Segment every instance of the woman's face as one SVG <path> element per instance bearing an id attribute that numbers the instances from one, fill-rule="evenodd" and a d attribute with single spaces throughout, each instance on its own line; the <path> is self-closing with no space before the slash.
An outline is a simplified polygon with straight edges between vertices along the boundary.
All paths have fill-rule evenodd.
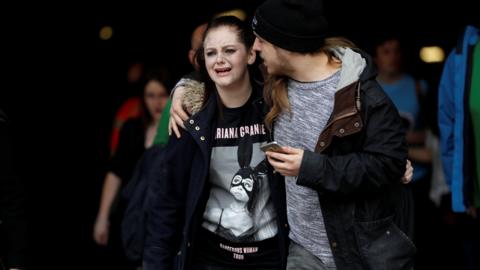
<path id="1" fill-rule="evenodd" d="M 154 121 L 158 121 L 165 106 L 168 99 L 168 93 L 166 87 L 160 82 L 155 80 L 151 80 L 146 84 L 144 94 L 144 98 L 147 109 Z"/>
<path id="2" fill-rule="evenodd" d="M 246 202 L 244 203 L 248 202 L 252 192 L 254 183 L 252 179 L 248 177 L 244 178 L 240 175 L 235 175 L 235 176 L 232 180 L 230 189 L 230 193 L 239 201 Z"/>
<path id="3" fill-rule="evenodd" d="M 240 82 L 243 82 L 247 75 L 247 65 L 252 64 L 255 60 L 255 54 L 253 50 L 247 51 L 246 47 L 239 39 L 237 29 L 231 26 L 221 26 L 210 30 L 209 29 L 204 41 L 204 55 L 206 68 L 210 77 L 218 87 L 225 89 L 235 85 Z"/>

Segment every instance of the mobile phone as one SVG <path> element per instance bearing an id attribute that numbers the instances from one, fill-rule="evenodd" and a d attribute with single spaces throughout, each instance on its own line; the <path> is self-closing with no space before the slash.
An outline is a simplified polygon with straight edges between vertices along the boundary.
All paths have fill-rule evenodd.
<path id="1" fill-rule="evenodd" d="M 271 141 L 273 142 L 270 142 L 260 146 L 260 149 L 265 152 L 270 151 L 282 153 L 284 153 L 283 149 L 282 151 L 282 146 L 281 146 L 275 141 Z"/>

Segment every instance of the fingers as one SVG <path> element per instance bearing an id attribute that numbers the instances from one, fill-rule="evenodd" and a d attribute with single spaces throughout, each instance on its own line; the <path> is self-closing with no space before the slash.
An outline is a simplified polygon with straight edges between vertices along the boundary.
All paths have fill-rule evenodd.
<path id="1" fill-rule="evenodd" d="M 170 115 L 171 119 L 173 116 L 176 125 L 185 128 L 183 124 L 183 122 L 187 120 L 189 117 L 185 112 L 182 107 L 181 104 L 172 104 L 172 106 L 170 110 Z"/>
<path id="2" fill-rule="evenodd" d="M 269 162 L 275 170 L 283 175 L 284 175 L 285 171 L 285 163 L 277 160 L 273 158 L 267 156 L 267 158 Z"/>
<path id="3" fill-rule="evenodd" d="M 269 156 L 267 156 L 267 158 L 269 162 L 275 170 L 277 172 L 284 176 L 296 176 L 298 173 L 295 167 L 295 166 L 294 162 L 285 162 L 281 161 Z"/>
<path id="4" fill-rule="evenodd" d="M 181 118 L 181 122 L 186 121 L 189 117 L 189 116 L 184 110 L 181 104 L 182 103 L 178 103 L 173 106 L 173 115 L 179 117 L 180 120 Z"/>
<path id="5" fill-rule="evenodd" d="M 406 176 L 402 177 L 402 183 L 404 184 L 408 184 L 411 180 L 412 179 L 411 174 L 410 176 Z"/>
<path id="6" fill-rule="evenodd" d="M 179 129 L 179 126 L 184 129 L 185 129 L 185 127 L 183 123 L 182 117 L 185 117 L 185 120 L 188 119 L 188 115 L 184 112 L 181 106 L 181 102 L 179 100 L 178 102 L 172 101 L 172 106 L 170 110 L 169 129 L 169 135 L 171 135 L 172 131 L 174 132 L 177 138 L 181 137 Z"/>
<path id="7" fill-rule="evenodd" d="M 170 109 L 169 130 L 169 135 L 171 135 L 173 130 L 177 138 L 181 138 L 179 127 L 185 129 L 183 122 L 189 118 L 189 117 L 183 109 L 181 102 L 181 97 L 183 94 L 183 89 L 177 88 L 174 94 L 174 98 L 172 100 L 172 105 Z"/>
<path id="8" fill-rule="evenodd" d="M 283 146 L 285 147 L 282 147 L 282 149 L 285 153 L 290 154 L 298 154 L 303 150 L 287 146 Z"/>
<path id="9" fill-rule="evenodd" d="M 108 244 L 108 234 L 104 233 L 104 234 L 99 235 L 97 241 L 96 241 L 98 245 L 105 246 Z"/>
<path id="10" fill-rule="evenodd" d="M 410 181 L 409 177 L 406 175 L 404 175 L 401 180 L 402 183 L 404 184 L 408 184 Z"/>
<path id="11" fill-rule="evenodd" d="M 413 166 L 412 168 L 410 160 L 407 160 L 406 169 L 404 176 L 402 178 L 402 182 L 403 184 L 407 184 L 412 180 L 413 176 Z"/>
<path id="12" fill-rule="evenodd" d="M 266 154 L 269 157 L 277 160 L 281 162 L 287 162 L 292 161 L 292 158 L 290 154 L 284 154 L 276 152 L 271 151 L 267 151 Z"/>
<path id="13" fill-rule="evenodd" d="M 176 88 L 172 98 L 172 103 L 170 111 L 170 114 L 176 116 L 182 120 L 180 122 L 186 121 L 189 117 L 188 115 L 184 110 L 184 109 L 182 105 L 182 98 L 186 89 L 182 86 L 180 86 Z"/>
<path id="14" fill-rule="evenodd" d="M 174 122 L 175 120 L 175 125 L 178 127 L 179 126 L 184 129 L 186 129 L 184 125 L 184 120 L 182 120 L 182 118 L 175 114 L 171 116 L 173 116 L 173 118 Z"/>
<path id="15" fill-rule="evenodd" d="M 178 139 L 179 138 L 181 137 L 180 132 L 176 123 L 175 119 L 171 116 L 169 120 L 169 132 L 170 136 L 171 134 L 172 129 Z"/>
<path id="16" fill-rule="evenodd" d="M 109 231 L 107 225 L 103 224 L 96 224 L 94 231 L 93 237 L 95 242 L 99 245 L 100 245 L 104 246 L 108 244 L 108 237 Z"/>
<path id="17" fill-rule="evenodd" d="M 404 177 L 407 178 L 412 175 L 412 170 L 409 168 L 407 168 L 405 172 L 405 173 Z"/>

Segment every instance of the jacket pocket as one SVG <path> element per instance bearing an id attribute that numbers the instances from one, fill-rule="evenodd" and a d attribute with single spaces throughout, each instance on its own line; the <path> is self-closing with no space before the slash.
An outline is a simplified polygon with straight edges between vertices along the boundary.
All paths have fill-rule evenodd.
<path id="1" fill-rule="evenodd" d="M 355 222 L 355 230 L 359 252 L 368 268 L 372 270 L 413 269 L 414 255 L 416 251 L 416 247 L 406 234 L 401 231 L 392 221 L 392 217 L 388 217 L 383 219 L 367 222 Z"/>

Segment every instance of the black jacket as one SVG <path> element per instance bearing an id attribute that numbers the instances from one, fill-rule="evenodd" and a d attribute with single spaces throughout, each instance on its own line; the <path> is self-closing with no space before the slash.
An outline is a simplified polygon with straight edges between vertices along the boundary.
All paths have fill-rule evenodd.
<path id="1" fill-rule="evenodd" d="M 151 204 L 148 211 L 147 222 L 147 234 L 144 255 L 144 268 L 148 270 L 173 269 L 188 269 L 195 242 L 196 232 L 200 227 L 209 193 L 208 175 L 210 160 L 211 144 L 214 135 L 212 122 L 217 109 L 216 97 L 212 94 L 204 108 L 185 123 L 187 130 L 183 131 L 180 140 L 175 136 L 171 136 L 164 153 L 166 162 L 152 171 L 153 179 L 150 194 Z M 285 265 L 287 245 L 287 230 L 284 182 L 275 181 L 271 172 L 269 179 L 272 197 L 277 214 L 279 246 L 282 254 L 282 261 Z M 253 103 L 263 113 L 265 112 L 263 100 L 258 100 Z"/>
<path id="2" fill-rule="evenodd" d="M 412 231 L 411 208 L 409 192 L 400 180 L 405 170 L 407 154 L 404 129 L 396 108 L 375 80 L 376 72 L 372 66 L 370 58 L 366 55 L 361 56 L 367 60 L 367 66 L 360 76 L 359 80 L 337 91 L 335 97 L 334 111 L 318 139 L 315 152 L 305 151 L 296 184 L 317 190 L 327 232 L 337 269 L 411 269 L 415 247 L 407 235 Z"/>

